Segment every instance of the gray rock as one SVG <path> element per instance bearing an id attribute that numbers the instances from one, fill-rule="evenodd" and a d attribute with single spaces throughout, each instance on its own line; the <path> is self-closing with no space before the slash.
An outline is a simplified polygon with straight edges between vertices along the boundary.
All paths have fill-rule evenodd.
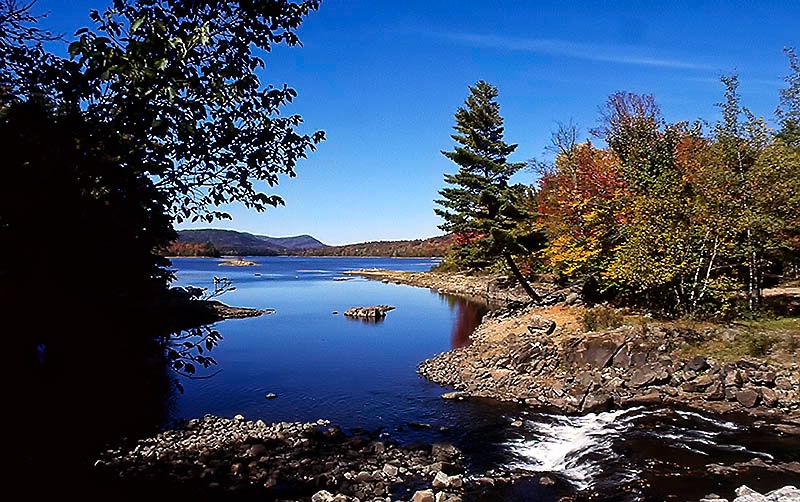
<path id="1" fill-rule="evenodd" d="M 774 390 L 767 387 L 762 387 L 760 390 L 762 402 L 764 406 L 770 407 L 774 407 L 777 403 L 777 396 Z"/>
<path id="2" fill-rule="evenodd" d="M 396 477 L 398 474 L 399 470 L 397 466 L 388 463 L 383 466 L 382 472 L 389 477 L 392 478 Z"/>
<path id="3" fill-rule="evenodd" d="M 701 356 L 696 356 L 691 360 L 687 363 L 686 367 L 691 370 L 699 372 L 709 368 L 709 365 L 705 357 Z"/>
<path id="4" fill-rule="evenodd" d="M 726 374 L 724 380 L 725 385 L 731 387 L 740 387 L 743 382 L 741 374 L 737 369 L 733 369 Z"/>
<path id="5" fill-rule="evenodd" d="M 441 489 L 450 487 L 450 477 L 446 474 L 442 472 L 437 472 L 432 482 L 432 486 L 435 488 Z"/>
<path id="6" fill-rule="evenodd" d="M 468 393 L 461 391 L 456 391 L 450 392 L 445 393 L 440 396 L 442 399 L 451 400 L 462 400 L 469 397 Z"/>
<path id="7" fill-rule="evenodd" d="M 774 371 L 754 371 L 749 376 L 750 381 L 758 385 L 767 386 L 771 386 L 775 385 L 776 375 Z"/>
<path id="8" fill-rule="evenodd" d="M 790 378 L 784 376 L 780 376 L 775 379 L 775 384 L 778 389 L 783 390 L 791 390 L 795 387 Z"/>
<path id="9" fill-rule="evenodd" d="M 707 400 L 721 400 L 725 399 L 725 393 L 724 388 L 719 382 L 715 382 L 705 390 L 705 394 L 704 398 Z"/>
<path id="10" fill-rule="evenodd" d="M 638 368 L 634 371 L 629 380 L 630 386 L 635 388 L 646 387 L 656 382 L 658 375 L 657 371 L 652 366 L 646 366 L 644 367 Z"/>
<path id="11" fill-rule="evenodd" d="M 622 403 L 625 406 L 634 406 L 643 405 L 660 404 L 662 401 L 662 397 L 661 393 L 657 390 L 653 390 L 646 394 L 638 394 L 631 397 L 623 400 Z"/>
<path id="12" fill-rule="evenodd" d="M 709 374 L 702 374 L 694 380 L 694 384 L 699 388 L 703 389 L 709 386 L 716 381 L 715 375 Z"/>
<path id="13" fill-rule="evenodd" d="M 738 497 L 748 495 L 753 495 L 758 494 L 760 493 L 752 489 L 746 485 L 743 485 L 735 489 L 735 493 Z"/>
<path id="14" fill-rule="evenodd" d="M 613 398 L 609 395 L 603 392 L 599 392 L 595 393 L 589 393 L 585 398 L 582 407 L 582 411 L 587 412 L 605 411 L 611 408 L 613 404 Z"/>
<path id="15" fill-rule="evenodd" d="M 435 498 L 433 490 L 427 489 L 429 490 L 421 490 L 414 493 L 411 499 L 411 502 L 435 502 Z"/>
<path id="16" fill-rule="evenodd" d="M 750 408 L 754 407 L 757 403 L 760 397 L 758 392 L 751 388 L 746 389 L 742 390 L 735 393 L 736 400 L 746 408 Z"/>
<path id="17" fill-rule="evenodd" d="M 458 449 L 449 443 L 443 443 L 434 443 L 431 448 L 431 456 L 435 459 L 441 461 L 450 461 L 458 457 L 459 453 Z"/>
<path id="18" fill-rule="evenodd" d="M 348 317 L 357 318 L 380 319 L 385 317 L 387 312 L 395 309 L 395 306 L 383 305 L 377 305 L 373 306 L 351 307 L 343 314 Z"/>
<path id="19" fill-rule="evenodd" d="M 603 335 L 601 336 L 593 336 L 583 339 L 573 351 L 568 351 L 565 355 L 568 363 L 580 366 L 588 366 L 593 368 L 602 369 L 609 365 L 613 358 L 618 352 L 624 343 L 623 337 L 612 337 Z"/>
<path id="20" fill-rule="evenodd" d="M 334 495 L 326 490 L 320 490 L 312 495 L 311 500 L 313 502 L 332 502 L 334 499 Z"/>
<path id="21" fill-rule="evenodd" d="M 773 502 L 800 502 L 800 489 L 790 485 L 780 488 L 769 492 L 765 494 L 768 501 Z"/>

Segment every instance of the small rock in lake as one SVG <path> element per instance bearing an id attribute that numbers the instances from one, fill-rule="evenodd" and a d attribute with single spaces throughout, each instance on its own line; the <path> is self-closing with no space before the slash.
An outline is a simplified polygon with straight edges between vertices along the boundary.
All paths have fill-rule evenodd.
<path id="1" fill-rule="evenodd" d="M 442 399 L 449 400 L 464 400 L 468 395 L 467 393 L 459 391 L 455 391 L 453 392 L 449 392 L 445 393 L 440 396 Z"/>
<path id="2" fill-rule="evenodd" d="M 348 317 L 362 318 L 381 319 L 385 317 L 387 312 L 395 309 L 395 306 L 385 305 L 374 305 L 376 306 L 360 307 L 352 307 L 343 314 Z"/>

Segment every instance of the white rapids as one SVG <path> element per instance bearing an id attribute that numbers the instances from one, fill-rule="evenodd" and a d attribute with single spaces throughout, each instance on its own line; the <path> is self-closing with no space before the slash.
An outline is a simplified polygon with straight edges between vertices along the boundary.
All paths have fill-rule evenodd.
<path id="1" fill-rule="evenodd" d="M 637 409 L 629 409 L 609 412 L 593 413 L 582 416 L 545 415 L 550 419 L 545 422 L 525 420 L 525 428 L 535 435 L 537 439 L 513 441 L 507 444 L 516 460 L 509 467 L 518 469 L 541 472 L 557 472 L 571 480 L 577 489 L 582 490 L 591 487 L 596 476 L 601 470 L 600 465 L 601 461 L 615 455 L 611 448 L 615 439 L 631 428 L 638 417 Z M 636 472 L 630 472 L 631 477 L 635 476 Z"/>
<path id="2" fill-rule="evenodd" d="M 505 444 L 513 459 L 508 468 L 536 472 L 548 472 L 557 473 L 569 480 L 577 490 L 585 490 L 593 487 L 607 475 L 607 467 L 613 463 L 625 467 L 622 472 L 616 471 L 617 481 L 632 481 L 642 473 L 614 448 L 615 443 L 633 435 L 647 436 L 655 438 L 669 448 L 687 450 L 697 455 L 708 456 L 710 452 L 737 451 L 768 459 L 773 457 L 767 453 L 750 450 L 742 446 L 728 443 L 722 434 L 739 428 L 736 424 L 690 412 L 646 409 L 637 407 L 627 409 L 576 416 L 539 414 L 535 419 L 524 419 L 524 438 L 510 440 Z M 661 426 L 657 428 L 642 427 L 642 420 L 653 415 L 660 416 Z M 704 424 L 704 430 L 690 424 Z"/>

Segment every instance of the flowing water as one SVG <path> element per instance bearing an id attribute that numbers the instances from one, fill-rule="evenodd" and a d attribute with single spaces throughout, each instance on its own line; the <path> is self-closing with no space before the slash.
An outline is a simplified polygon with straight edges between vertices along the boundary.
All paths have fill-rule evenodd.
<path id="1" fill-rule="evenodd" d="M 470 475 L 478 477 L 488 473 L 516 480 L 471 494 L 475 500 L 559 500 L 563 497 L 592 500 L 697 500 L 711 491 L 730 497 L 741 483 L 763 491 L 800 482 L 797 474 L 772 474 L 765 470 L 726 476 L 710 474 L 707 464 L 745 462 L 755 459 L 776 462 L 800 461 L 800 439 L 757 431 L 751 424 L 729 422 L 689 411 L 658 408 L 635 408 L 575 417 L 535 413 L 517 405 L 485 400 L 449 401 L 439 397 L 449 390 L 420 378 L 415 365 L 434 354 L 469 344 L 469 335 L 488 308 L 481 303 L 408 286 L 371 281 L 342 274 L 349 269 L 374 268 L 415 271 L 428 270 L 436 261 L 427 259 L 254 257 L 257 267 L 222 267 L 219 260 L 202 258 L 173 258 L 178 284 L 212 288 L 214 277 L 227 277 L 237 289 L 218 298 L 228 305 L 276 309 L 274 314 L 215 323 L 223 339 L 211 354 L 218 363 L 197 378 L 181 380 L 185 392 L 173 395 L 169 414 L 172 421 L 197 417 L 207 413 L 228 416 L 240 413 L 249 419 L 271 421 L 308 421 L 325 418 L 347 430 L 365 430 L 402 442 L 451 441 L 465 453 Z M 395 307 L 382 322 L 361 322 L 341 315 L 351 306 L 385 304 Z"/>

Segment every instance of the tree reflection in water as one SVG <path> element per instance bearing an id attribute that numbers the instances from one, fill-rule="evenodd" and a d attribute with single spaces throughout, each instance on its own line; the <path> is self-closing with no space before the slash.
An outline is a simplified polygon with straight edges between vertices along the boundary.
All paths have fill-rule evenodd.
<path id="1" fill-rule="evenodd" d="M 483 317 L 490 308 L 484 303 L 467 299 L 462 297 L 444 295 L 451 309 L 455 309 L 456 315 L 451 338 L 451 349 L 459 348 L 467 346 L 471 343 L 471 335 L 480 323 Z"/>

